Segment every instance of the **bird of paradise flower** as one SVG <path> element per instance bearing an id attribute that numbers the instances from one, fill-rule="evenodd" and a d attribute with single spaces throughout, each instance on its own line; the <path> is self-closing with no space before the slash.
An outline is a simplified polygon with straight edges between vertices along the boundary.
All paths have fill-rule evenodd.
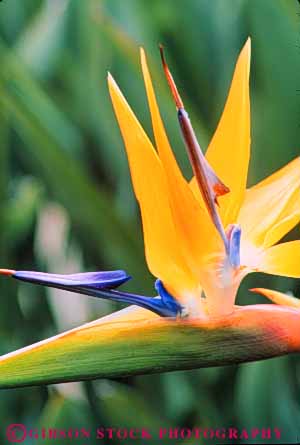
<path id="1" fill-rule="evenodd" d="M 250 104 L 249 97 L 250 39 L 248 39 L 238 58 L 225 107 L 215 133 L 204 157 L 187 113 L 161 49 L 163 68 L 174 99 L 181 131 L 194 174 L 190 183 L 184 178 L 173 154 L 159 111 L 144 51 L 141 48 L 141 64 L 151 117 L 156 150 L 110 74 L 108 78 L 109 91 L 126 149 L 135 193 L 141 212 L 147 265 L 156 279 L 157 297 L 147 297 L 121 291 L 117 288 L 130 278 L 125 271 L 93 272 L 69 275 L 56 275 L 43 273 L 2 269 L 0 273 L 22 280 L 131 304 L 136 306 L 70 332 L 3 357 L 0 364 L 8 369 L 19 360 L 24 366 L 24 355 L 43 353 L 58 353 L 59 349 L 85 339 L 87 331 L 95 343 L 101 337 L 101 346 L 108 331 L 120 339 L 124 348 L 124 328 L 130 344 L 138 347 L 132 336 L 148 329 L 154 340 L 158 329 L 163 339 L 162 328 L 173 331 L 176 325 L 181 333 L 184 326 L 191 335 L 190 327 L 204 330 L 209 345 L 209 332 L 212 333 L 212 356 L 204 347 L 197 359 L 193 350 L 192 360 L 163 365 L 135 363 L 134 370 L 93 369 L 58 373 L 60 381 L 99 376 L 186 368 L 252 360 L 300 350 L 300 316 L 298 301 L 286 295 L 259 290 L 279 305 L 235 306 L 235 298 L 242 279 L 248 274 L 257 271 L 296 278 L 300 278 L 300 240 L 276 244 L 300 221 L 300 157 L 294 160 L 280 170 L 251 188 L 246 189 L 247 175 L 250 153 Z M 228 333 L 239 338 L 238 349 L 228 344 Z M 215 348 L 225 345 L 230 349 L 216 355 Z M 57 381 L 57 374 L 48 375 L 48 381 Z M 35 376 L 29 382 L 39 382 L 38 371 Z M 176 335 L 164 339 L 176 343 Z M 257 347 L 248 348 L 249 342 Z"/>

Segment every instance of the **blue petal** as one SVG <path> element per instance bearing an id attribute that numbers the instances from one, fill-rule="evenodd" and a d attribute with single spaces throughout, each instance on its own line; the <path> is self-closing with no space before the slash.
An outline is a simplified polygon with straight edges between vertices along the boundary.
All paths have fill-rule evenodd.
<path id="1" fill-rule="evenodd" d="M 169 294 L 163 285 L 162 281 L 158 279 L 155 283 L 155 288 L 159 294 L 166 308 L 167 308 L 171 311 L 176 314 L 180 313 L 182 309 L 181 305 L 177 302 L 171 294 Z"/>
<path id="2" fill-rule="evenodd" d="M 52 274 L 39 272 L 25 271 L 17 271 L 13 276 L 14 278 L 25 281 L 45 285 L 59 285 L 66 288 L 69 286 L 73 288 L 82 286 L 93 289 L 114 288 L 119 286 L 127 281 L 131 278 L 125 271 L 119 270 L 114 271 L 107 271 L 93 272 L 70 274 L 65 275 L 61 274 Z"/>
<path id="3" fill-rule="evenodd" d="M 230 233 L 229 244 L 229 256 L 230 262 L 233 267 L 239 267 L 240 265 L 240 247 L 241 233 L 241 229 L 239 225 L 233 225 L 233 226 Z"/>
<path id="4" fill-rule="evenodd" d="M 116 271 L 92 272 L 65 275 L 59 274 L 52 274 L 39 272 L 25 271 L 16 271 L 12 276 L 17 279 L 35 284 L 43 285 L 100 298 L 108 299 L 113 301 L 136 305 L 152 311 L 163 317 L 176 317 L 180 311 L 181 307 L 167 292 L 163 287 L 162 283 L 158 280 L 156 287 L 160 293 L 160 297 L 149 297 L 115 290 L 115 288 L 132 278 L 125 272 L 121 270 Z"/>
<path id="5" fill-rule="evenodd" d="M 106 297 L 112 301 L 124 303 L 129 304 L 133 304 L 142 307 L 151 311 L 163 317 L 176 317 L 178 314 L 178 310 L 170 307 L 166 306 L 161 297 L 152 297 L 144 296 L 136 294 L 124 292 L 117 290 L 98 290 L 100 291 L 85 292 L 81 292 L 95 297 L 104 298 Z"/>

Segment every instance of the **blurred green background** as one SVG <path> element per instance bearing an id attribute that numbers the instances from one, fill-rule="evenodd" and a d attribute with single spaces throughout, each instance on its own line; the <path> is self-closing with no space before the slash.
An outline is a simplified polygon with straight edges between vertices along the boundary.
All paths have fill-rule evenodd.
<path id="1" fill-rule="evenodd" d="M 300 115 L 300 9 L 298 1 L 264 0 L 109 0 L 1 0 L 0 7 L 0 267 L 66 272 L 125 268 L 134 278 L 127 289 L 153 295 L 153 280 L 146 268 L 138 209 L 132 191 L 127 162 L 107 91 L 106 76 L 108 70 L 112 72 L 144 126 L 151 136 L 150 122 L 139 64 L 138 47 L 142 45 L 146 49 L 162 112 L 175 152 L 187 176 L 191 174 L 181 140 L 173 105 L 160 65 L 158 43 L 166 45 L 168 60 L 196 129 L 202 146 L 206 147 L 221 113 L 236 58 L 248 35 L 252 36 L 251 91 L 252 119 L 252 155 L 249 179 L 251 185 L 299 155 Z M 0 442 L 5 444 L 5 425 L 22 422 L 28 426 L 79 427 L 111 426 L 156 428 L 160 426 L 213 427 L 277 427 L 282 429 L 282 442 L 300 440 L 300 360 L 294 356 L 245 365 L 131 378 L 2 391 L 0 395 Z M 0 354 L 5 353 L 116 310 L 116 306 L 107 302 L 1 279 Z M 300 288 L 296 281 L 257 274 L 246 279 L 239 293 L 238 303 L 265 302 L 246 291 L 253 285 L 292 291 L 300 297 Z M 295 229 L 287 239 L 298 237 Z"/>

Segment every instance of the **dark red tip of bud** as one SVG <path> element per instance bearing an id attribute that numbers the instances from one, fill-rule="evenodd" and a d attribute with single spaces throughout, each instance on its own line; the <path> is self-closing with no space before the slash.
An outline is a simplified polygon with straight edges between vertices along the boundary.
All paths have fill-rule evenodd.
<path id="1" fill-rule="evenodd" d="M 15 270 L 7 269 L 0 269 L 0 275 L 9 276 L 11 276 L 15 274 L 16 272 Z"/>
<path id="2" fill-rule="evenodd" d="M 164 50 L 163 45 L 160 44 L 159 46 L 162 63 L 166 78 L 173 96 L 177 109 L 184 108 L 184 106 L 181 98 L 178 91 L 171 73 L 168 67 L 164 54 Z"/>

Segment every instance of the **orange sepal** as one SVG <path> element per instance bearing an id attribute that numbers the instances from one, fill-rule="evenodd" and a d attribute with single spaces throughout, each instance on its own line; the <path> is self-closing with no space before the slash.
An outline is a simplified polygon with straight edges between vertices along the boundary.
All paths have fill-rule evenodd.
<path id="1" fill-rule="evenodd" d="M 168 186 L 163 166 L 157 154 L 148 137 L 132 111 L 113 78 L 109 75 L 108 80 L 109 90 L 114 109 L 125 145 L 130 167 L 132 181 L 136 197 L 140 205 L 143 227 L 146 257 L 149 268 L 153 275 L 161 279 L 170 292 L 181 300 L 187 294 L 192 293 L 198 284 L 188 268 L 181 253 L 180 240 L 177 236 L 174 226 L 172 211 L 170 207 Z"/>
<path id="2" fill-rule="evenodd" d="M 143 49 L 141 49 L 141 62 L 152 122 L 156 147 L 165 172 L 172 215 L 181 250 L 186 262 L 199 282 L 199 272 L 205 259 L 207 253 L 221 247 L 218 235 L 211 221 L 207 212 L 200 206 L 198 201 L 190 189 L 189 185 L 183 176 L 177 163 L 173 153 L 162 121 L 157 103 L 145 54 Z"/>
<path id="3" fill-rule="evenodd" d="M 217 128 L 206 152 L 206 158 L 211 166 L 218 176 L 230 190 L 229 193 L 220 198 L 220 213 L 225 227 L 231 223 L 236 223 L 236 219 L 245 194 L 250 153 L 250 114 L 249 81 L 251 46 L 250 38 L 249 37 L 238 58 L 234 72 L 229 92 L 223 112 Z M 191 186 L 195 194 L 199 195 L 195 178 L 191 182 Z"/>
<path id="4" fill-rule="evenodd" d="M 300 309 L 300 300 L 294 296 L 290 295 L 280 292 L 268 289 L 262 288 L 253 288 L 249 291 L 257 293 L 264 296 L 270 300 L 274 303 L 279 305 L 283 305 L 295 308 Z"/>
<path id="5" fill-rule="evenodd" d="M 238 219 L 243 229 L 243 237 L 256 246 L 270 247 L 281 239 L 290 230 L 300 221 L 300 157 L 298 157 L 259 183 L 247 190 L 245 197 Z"/>

